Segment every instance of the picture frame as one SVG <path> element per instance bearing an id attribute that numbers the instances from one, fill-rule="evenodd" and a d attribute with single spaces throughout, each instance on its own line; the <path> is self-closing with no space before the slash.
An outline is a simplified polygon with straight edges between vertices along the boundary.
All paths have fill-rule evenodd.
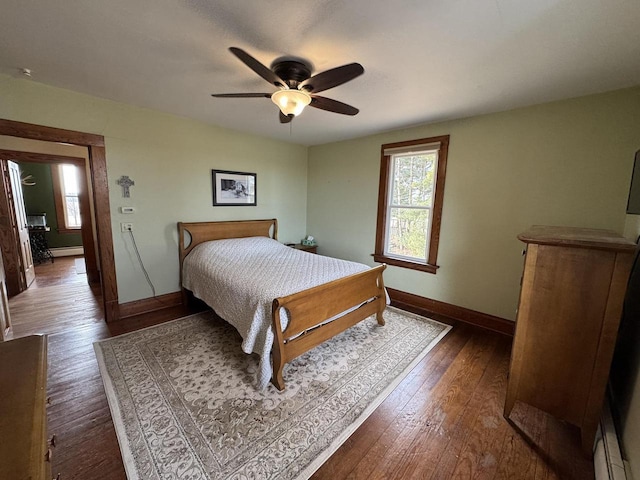
<path id="1" fill-rule="evenodd" d="M 239 172 L 213 169 L 212 174 L 213 206 L 257 206 L 257 173 Z"/>

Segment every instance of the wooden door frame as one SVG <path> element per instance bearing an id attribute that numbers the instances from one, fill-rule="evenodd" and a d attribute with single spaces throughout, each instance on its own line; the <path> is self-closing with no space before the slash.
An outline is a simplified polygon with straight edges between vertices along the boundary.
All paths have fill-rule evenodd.
<path id="1" fill-rule="evenodd" d="M 119 319 L 118 297 L 110 210 L 105 145 L 103 136 L 99 135 L 20 122 L 0 118 L 0 135 L 4 135 L 50 142 L 65 143 L 82 146 L 88 149 L 89 166 L 93 189 L 94 210 L 101 281 L 105 320 L 109 322 Z"/>
<path id="2" fill-rule="evenodd" d="M 81 227 L 80 232 L 82 236 L 82 240 L 88 280 L 90 284 L 96 285 L 100 283 L 100 277 L 94 242 L 92 219 L 89 198 L 91 193 L 88 188 L 89 171 L 88 173 L 85 158 L 30 152 L 0 149 L 0 159 L 11 159 L 20 162 L 48 164 L 51 166 L 63 164 L 72 164 L 79 168 L 84 181 L 81 182 L 79 194 L 80 201 Z M 56 202 L 56 209 L 59 208 Z"/>

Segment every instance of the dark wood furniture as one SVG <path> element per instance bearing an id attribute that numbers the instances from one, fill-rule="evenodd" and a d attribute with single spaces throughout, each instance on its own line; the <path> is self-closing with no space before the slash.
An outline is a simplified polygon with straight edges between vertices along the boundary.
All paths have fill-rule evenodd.
<path id="1" fill-rule="evenodd" d="M 317 245 L 312 245 L 294 244 L 292 248 L 293 248 L 311 253 L 317 254 Z"/>
<path id="2" fill-rule="evenodd" d="M 512 352 L 504 415 L 508 418 L 516 401 L 522 401 L 549 413 L 580 428 L 583 451 L 591 453 L 599 420 L 621 315 L 623 300 L 635 245 L 614 232 L 604 230 L 536 226 L 518 236 L 527 246 L 524 270 Z"/>
<path id="3" fill-rule="evenodd" d="M 273 365 L 273 383 L 280 391 L 285 388 L 282 372 L 284 365 L 305 352 L 375 313 L 378 324 L 384 325 L 383 311 L 386 307 L 386 297 L 382 274 L 387 265 L 381 265 L 375 268 L 308 289 L 288 296 L 274 299 L 272 306 L 272 322 L 275 338 L 272 351 Z M 209 240 L 263 236 L 277 239 L 277 219 L 263 220 L 178 223 L 180 266 L 180 281 L 184 294 L 183 298 L 189 298 L 182 286 L 182 270 L 185 257 L 198 244 Z M 288 311 L 289 321 L 286 329 L 282 330 L 280 314 L 283 307 Z M 349 313 L 327 323 L 322 323 L 352 308 Z"/>
<path id="4" fill-rule="evenodd" d="M 51 444 L 47 444 L 46 408 L 47 336 L 35 335 L 0 343 L 0 428 L 0 479 L 51 479 Z"/>
<path id="5" fill-rule="evenodd" d="M 29 232 L 32 254 L 35 263 L 40 264 L 48 260 L 52 263 L 54 262 L 54 256 L 49 248 L 46 233 L 50 231 L 50 227 L 30 227 Z"/>

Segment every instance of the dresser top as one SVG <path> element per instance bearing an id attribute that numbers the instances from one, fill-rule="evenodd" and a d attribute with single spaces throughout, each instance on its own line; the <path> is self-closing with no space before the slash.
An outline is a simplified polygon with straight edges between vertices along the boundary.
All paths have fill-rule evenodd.
<path id="1" fill-rule="evenodd" d="M 566 246 L 600 249 L 628 252 L 634 252 L 636 244 L 613 231 L 609 230 L 569 227 L 547 226 L 534 225 L 528 230 L 518 235 L 518 239 L 526 243 L 530 243 L 547 245 Z"/>

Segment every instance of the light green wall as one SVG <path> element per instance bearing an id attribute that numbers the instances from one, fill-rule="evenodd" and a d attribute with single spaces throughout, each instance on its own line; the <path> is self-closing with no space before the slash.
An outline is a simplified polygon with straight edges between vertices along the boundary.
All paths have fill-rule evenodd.
<path id="1" fill-rule="evenodd" d="M 0 118 L 99 134 L 105 137 L 116 270 L 120 303 L 151 297 L 151 291 L 137 262 L 129 234 L 120 233 L 120 222 L 132 222 L 138 247 L 158 295 L 179 290 L 176 222 L 238 219 L 279 218 L 279 239 L 285 242 L 299 240 L 306 233 L 307 147 L 293 145 L 219 128 L 183 118 L 105 100 L 24 80 L 0 75 Z M 211 168 L 257 173 L 258 207 L 212 207 Z M 121 175 L 129 175 L 135 182 L 129 199 L 122 198 L 122 189 L 115 183 Z M 120 206 L 134 206 L 137 212 L 132 215 L 119 214 Z"/>
<path id="2" fill-rule="evenodd" d="M 640 147 L 640 89 L 637 88 L 493 114 L 400 130 L 343 142 L 311 147 L 309 153 L 307 231 L 317 237 L 321 253 L 373 264 L 371 254 L 374 248 L 380 156 L 380 146 L 386 143 L 449 134 L 450 143 L 438 261 L 440 268 L 436 275 L 390 266 L 385 273 L 385 283 L 392 288 L 513 320 L 518 298 L 523 246 L 515 236 L 533 224 L 578 226 L 611 229 L 622 233 L 625 225 L 625 211 L 635 151 Z"/>

